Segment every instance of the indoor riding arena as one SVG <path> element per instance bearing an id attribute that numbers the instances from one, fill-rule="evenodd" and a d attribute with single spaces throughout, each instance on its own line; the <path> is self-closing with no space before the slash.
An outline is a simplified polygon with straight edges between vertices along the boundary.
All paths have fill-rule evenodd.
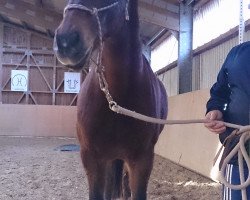
<path id="1" fill-rule="evenodd" d="M 0 158 L 0 200 L 72 200 L 89 199 L 89 191 L 88 180 L 81 160 L 79 139 L 77 135 L 77 103 L 80 85 L 91 71 L 88 67 L 80 71 L 67 68 L 59 62 L 55 53 L 55 32 L 63 18 L 68 0 L 0 0 Z M 164 86 L 168 96 L 168 111 L 167 120 L 200 120 L 199 122 L 165 125 L 154 148 L 155 155 L 152 172 L 149 179 L 147 191 L 147 200 L 222 200 L 222 185 L 220 179 L 219 167 L 220 155 L 214 165 L 214 159 L 221 146 L 218 135 L 210 132 L 201 121 L 206 116 L 206 104 L 210 96 L 209 92 L 226 57 L 231 48 L 250 39 L 250 1 L 240 0 L 138 0 L 138 5 L 142 50 L 152 69 Z M 117 0 L 126 2 L 128 6 L 137 0 Z M 93 52 L 91 67 L 97 58 Z"/>

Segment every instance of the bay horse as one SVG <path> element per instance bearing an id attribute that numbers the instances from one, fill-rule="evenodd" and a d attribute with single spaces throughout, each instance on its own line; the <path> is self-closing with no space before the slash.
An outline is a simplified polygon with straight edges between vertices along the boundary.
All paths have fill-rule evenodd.
<path id="1" fill-rule="evenodd" d="M 153 165 L 154 153 L 154 147 L 164 126 L 138 120 L 112 112 L 109 108 L 109 104 L 103 92 L 100 88 L 100 78 L 97 73 L 101 68 L 107 84 L 110 96 L 120 105 L 134 111 L 156 118 L 167 119 L 167 96 L 164 87 L 154 74 L 142 53 L 139 31 L 138 0 L 69 0 L 64 13 L 64 18 L 55 33 L 55 52 L 60 62 L 66 66 L 78 70 L 88 64 L 93 51 L 100 49 L 99 54 L 100 68 L 91 69 L 81 86 L 77 102 L 77 134 L 81 148 L 80 152 L 82 161 L 88 179 L 89 191 L 89 199 L 94 200 L 113 199 L 122 197 L 126 200 L 131 195 L 131 200 L 142 200 L 146 199 L 147 186 Z"/>

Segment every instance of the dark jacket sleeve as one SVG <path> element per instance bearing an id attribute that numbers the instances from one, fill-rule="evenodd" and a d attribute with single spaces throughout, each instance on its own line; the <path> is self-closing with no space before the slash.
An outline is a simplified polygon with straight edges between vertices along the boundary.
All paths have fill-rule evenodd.
<path id="1" fill-rule="evenodd" d="M 212 110 L 219 110 L 223 113 L 225 112 L 226 104 L 228 104 L 230 99 L 230 95 L 231 91 L 230 88 L 228 81 L 227 71 L 227 67 L 232 63 L 229 62 L 232 62 L 234 54 L 234 47 L 229 53 L 226 58 L 225 62 L 223 64 L 221 69 L 218 74 L 216 83 L 214 84 L 210 90 L 210 98 L 207 103 L 207 111 L 206 113 Z"/>

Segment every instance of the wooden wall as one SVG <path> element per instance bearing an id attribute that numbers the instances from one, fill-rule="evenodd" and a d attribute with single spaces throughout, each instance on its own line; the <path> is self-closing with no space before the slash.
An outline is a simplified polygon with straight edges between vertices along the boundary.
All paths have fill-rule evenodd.
<path id="1" fill-rule="evenodd" d="M 218 135 L 210 132 L 204 127 L 203 123 L 199 124 L 173 125 L 165 125 L 163 132 L 162 132 L 155 148 L 155 153 L 156 153 L 172 161 L 177 164 L 210 178 L 214 180 L 218 180 L 218 163 L 213 167 L 213 160 L 218 150 L 221 146 Z M 178 120 L 199 119 L 203 119 L 205 115 L 206 107 L 206 103 L 209 97 L 209 89 L 200 90 L 170 97 L 169 98 L 169 109 L 168 120 Z"/>
<path id="2" fill-rule="evenodd" d="M 0 102 L 4 104 L 25 104 L 48 105 L 75 105 L 76 101 L 77 95 L 73 94 L 67 94 L 63 92 L 64 86 L 64 72 L 69 70 L 62 66 L 57 60 L 53 51 L 53 39 L 40 35 L 36 33 L 13 26 L 9 24 L 0 23 L 0 81 L 1 85 L 0 96 Z M 28 70 L 29 74 L 29 84 L 27 92 L 19 92 L 11 91 L 11 69 L 22 70 Z M 82 73 L 82 81 L 86 75 L 86 71 Z"/>
<path id="3" fill-rule="evenodd" d="M 40 105 L 20 105 L 2 104 L 0 107 L 0 135 L 5 136 L 14 136 L 47 137 L 76 137 L 76 106 L 62 106 Z"/>
<path id="4" fill-rule="evenodd" d="M 203 175 L 210 178 L 216 179 L 218 168 L 212 166 L 214 157 L 220 145 L 217 135 L 211 133 L 201 124 L 191 124 L 187 125 L 166 125 L 155 148 L 155 153 L 160 155 L 178 164 Z M 18 105 L 2 104 L 0 107 L 0 135 L 11 136 L 37 136 L 56 137 L 60 136 L 65 137 L 76 137 L 76 106 L 71 106 L 25 105 Z M 209 90 L 201 90 L 180 95 L 169 97 L 169 112 L 168 119 L 200 119 L 204 117 L 205 109 L 205 102 L 207 101 L 209 94 Z"/>

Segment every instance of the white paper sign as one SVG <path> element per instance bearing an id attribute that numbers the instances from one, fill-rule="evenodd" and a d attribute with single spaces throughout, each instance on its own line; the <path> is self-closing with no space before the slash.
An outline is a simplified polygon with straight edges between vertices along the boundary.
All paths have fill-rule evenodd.
<path id="1" fill-rule="evenodd" d="M 11 91 L 28 91 L 28 71 L 26 70 L 12 70 L 11 73 Z"/>
<path id="2" fill-rule="evenodd" d="M 68 72 L 64 72 L 64 92 L 67 93 L 79 93 L 80 89 L 80 73 Z"/>

